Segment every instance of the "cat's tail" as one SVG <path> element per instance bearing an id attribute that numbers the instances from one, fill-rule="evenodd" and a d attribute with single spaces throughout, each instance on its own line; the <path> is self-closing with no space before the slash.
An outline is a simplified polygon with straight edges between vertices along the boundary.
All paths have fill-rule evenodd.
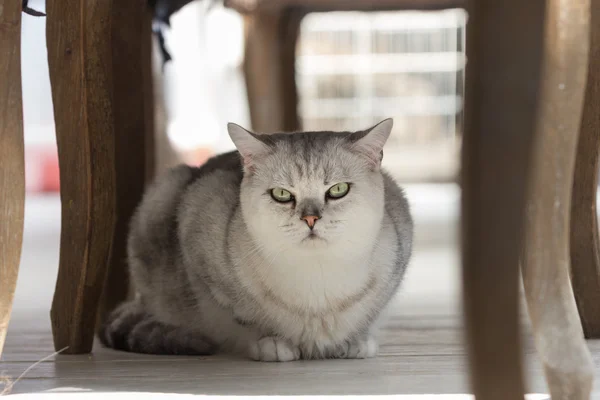
<path id="1" fill-rule="evenodd" d="M 188 332 L 183 329 L 161 322 L 152 315 L 145 311 L 139 302 L 135 300 L 123 304 L 112 312 L 98 332 L 99 339 L 104 346 L 118 350 L 140 353 L 163 355 L 206 355 L 213 354 L 216 346 L 206 337 Z"/>

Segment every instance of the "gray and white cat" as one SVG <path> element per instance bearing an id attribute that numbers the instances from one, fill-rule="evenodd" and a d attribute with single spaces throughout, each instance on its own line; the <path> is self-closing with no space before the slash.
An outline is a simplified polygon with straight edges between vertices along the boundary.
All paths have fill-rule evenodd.
<path id="1" fill-rule="evenodd" d="M 387 119 L 365 132 L 305 132 L 256 135 L 234 124 L 229 124 L 229 133 L 238 150 L 215 157 L 199 168 L 179 166 L 160 178 L 147 192 L 132 221 L 128 247 L 128 256 L 136 297 L 116 310 L 101 330 L 100 338 L 106 346 L 127 351 L 160 354 L 211 354 L 217 352 L 242 353 L 255 360 L 278 361 L 318 358 L 368 358 L 377 355 L 376 328 L 384 310 L 399 287 L 411 253 L 413 229 L 408 203 L 401 189 L 381 168 L 382 150 L 392 128 L 392 119 Z"/>

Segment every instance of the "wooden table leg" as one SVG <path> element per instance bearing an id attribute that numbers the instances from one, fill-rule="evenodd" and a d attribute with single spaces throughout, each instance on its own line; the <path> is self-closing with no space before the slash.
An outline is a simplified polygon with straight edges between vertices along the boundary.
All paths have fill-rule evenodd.
<path id="1" fill-rule="evenodd" d="M 112 52 L 113 102 L 115 122 L 115 144 L 117 217 L 113 232 L 113 242 L 111 258 L 99 314 L 99 327 L 105 316 L 109 313 L 127 297 L 129 290 L 129 281 L 126 250 L 130 219 L 142 197 L 147 177 L 153 175 L 153 115 L 151 40 L 151 16 L 146 0 L 114 1 L 112 19 Z"/>
<path id="2" fill-rule="evenodd" d="M 598 233 L 596 198 L 598 182 L 600 147 L 600 0 L 591 0 L 591 37 L 587 81 L 581 126 L 576 158 L 572 197 L 570 231 L 572 284 L 584 333 L 587 338 L 600 338 L 600 239 Z"/>
<path id="3" fill-rule="evenodd" d="M 159 170 L 179 165 L 177 156 L 170 143 L 167 133 L 167 125 L 164 92 L 155 86 L 162 83 L 158 78 L 162 78 L 162 72 L 154 69 L 156 64 L 155 39 L 152 31 L 153 13 L 151 9 L 146 8 L 142 21 L 141 46 L 141 64 L 143 78 L 142 87 L 142 95 L 145 121 L 144 126 L 144 167 L 146 184 L 152 183 Z M 168 147 L 171 163 L 165 166 L 164 156 L 160 161 L 164 163 L 158 166 L 158 147 L 163 144 Z M 159 115 L 163 111 L 162 119 Z M 161 135 L 158 140 L 157 135 Z"/>
<path id="4" fill-rule="evenodd" d="M 569 225 L 571 206 L 571 193 L 579 128 L 581 119 L 588 67 L 590 0 L 548 0 L 544 62 L 540 93 L 541 99 L 537 123 L 536 143 L 533 149 L 532 173 L 528 203 L 527 222 L 522 270 L 526 296 L 537 350 L 544 365 L 546 377 L 553 400 L 586 400 L 590 398 L 593 376 L 593 364 L 585 342 L 569 278 Z"/>
<path id="5" fill-rule="evenodd" d="M 541 70 L 545 7 L 545 1 L 498 0 L 475 0 L 470 2 L 466 46 L 468 61 L 466 69 L 465 126 L 462 155 L 462 240 L 464 309 L 466 321 L 466 342 L 468 347 L 472 388 L 478 400 L 522 400 L 524 390 L 519 321 L 519 258 L 522 244 L 528 175 L 538 99 L 537 92 Z"/>
<path id="6" fill-rule="evenodd" d="M 17 1 L 4 3 L 0 10 L 0 78 L 0 127 L 0 317 L 0 357 L 2 352 L 9 322 L 17 279 L 21 252 L 23 232 L 25 190 L 23 124 L 20 45 L 21 23 L 21 3 Z"/>
<path id="7" fill-rule="evenodd" d="M 258 132 L 293 131 L 301 129 L 297 109 L 298 97 L 295 79 L 295 55 L 301 20 L 304 15 L 302 11 L 290 9 L 281 12 L 267 13 L 253 13 L 246 16 L 246 42 L 244 68 L 252 128 Z"/>
<path id="8" fill-rule="evenodd" d="M 86 353 L 91 351 L 98 305 L 107 269 L 115 220 L 115 173 L 114 108 L 111 90 L 113 86 L 112 76 L 111 29 L 112 1 L 94 0 L 47 0 L 47 47 L 60 167 L 62 218 L 59 272 L 51 312 L 51 317 L 55 348 L 59 349 L 68 346 L 67 354 Z"/>

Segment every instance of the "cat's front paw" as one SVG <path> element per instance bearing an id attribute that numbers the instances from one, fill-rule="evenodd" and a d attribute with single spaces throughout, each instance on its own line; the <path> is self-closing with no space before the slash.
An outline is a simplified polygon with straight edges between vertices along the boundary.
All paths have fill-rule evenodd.
<path id="1" fill-rule="evenodd" d="M 289 341 L 274 337 L 263 337 L 251 345 L 249 351 L 250 358 L 257 361 L 276 362 L 283 362 L 299 360 L 301 355 L 299 348 L 293 345 Z"/>
<path id="2" fill-rule="evenodd" d="M 348 342 L 343 346 L 338 349 L 338 354 L 335 355 L 339 358 L 356 359 L 360 359 L 371 358 L 376 357 L 378 353 L 378 343 L 374 338 L 369 336 L 370 337 L 353 340 Z"/>

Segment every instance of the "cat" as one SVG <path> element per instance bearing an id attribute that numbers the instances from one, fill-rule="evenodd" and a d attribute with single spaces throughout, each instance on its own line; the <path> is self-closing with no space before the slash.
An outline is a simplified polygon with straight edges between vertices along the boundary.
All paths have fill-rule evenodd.
<path id="1" fill-rule="evenodd" d="M 131 276 L 136 292 L 135 297 L 115 310 L 101 328 L 99 336 L 105 346 L 119 350 L 155 354 L 204 355 L 218 353 L 236 353 L 261 361 L 286 361 L 327 358 L 371 358 L 378 354 L 377 329 L 386 308 L 399 288 L 412 251 L 413 225 L 408 203 L 401 189 L 381 167 L 383 147 L 391 132 L 393 121 L 388 118 L 368 130 L 353 132 L 311 132 L 255 134 L 235 124 L 228 124 L 228 132 L 238 151 L 216 156 L 199 168 L 182 165 L 171 170 L 148 189 L 131 222 L 128 251 Z"/>

